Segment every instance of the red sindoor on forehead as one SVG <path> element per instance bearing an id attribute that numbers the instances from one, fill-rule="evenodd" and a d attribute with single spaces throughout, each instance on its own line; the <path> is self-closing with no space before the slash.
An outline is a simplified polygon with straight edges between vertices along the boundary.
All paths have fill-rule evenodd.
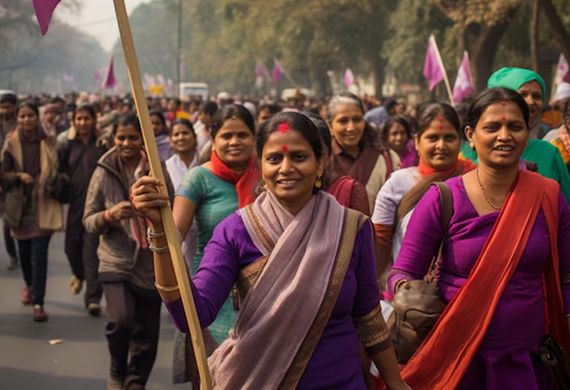
<path id="1" fill-rule="evenodd" d="M 281 133 L 285 133 L 290 130 L 289 126 L 287 122 L 283 122 L 278 125 L 278 131 Z"/>
<path id="2" fill-rule="evenodd" d="M 286 153 L 290 150 L 289 149 L 287 145 L 283 145 L 281 148 L 284 153 Z"/>

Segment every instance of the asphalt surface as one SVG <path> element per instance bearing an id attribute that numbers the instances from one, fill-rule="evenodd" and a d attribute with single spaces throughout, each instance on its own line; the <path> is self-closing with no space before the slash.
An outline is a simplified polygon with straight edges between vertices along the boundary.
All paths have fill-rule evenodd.
<path id="1" fill-rule="evenodd" d="M 0 390 L 21 389 L 78 389 L 82 390 L 105 389 L 108 372 L 109 359 L 104 331 L 104 317 L 96 318 L 89 316 L 83 306 L 82 295 L 72 295 L 68 289 L 70 269 L 63 251 L 63 233 L 57 233 L 52 238 L 49 249 L 47 282 L 45 308 L 50 320 L 44 323 L 33 323 L 30 306 L 23 306 L 20 302 L 20 292 L 23 286 L 23 281 L 20 270 L 7 271 L 8 259 L 2 235 L 0 233 Z M 189 389 L 190 385 L 171 385 L 172 342 L 174 329 L 169 320 L 165 309 L 163 307 L 158 355 L 146 389 Z M 51 345 L 49 341 L 62 340 L 59 344 Z"/>

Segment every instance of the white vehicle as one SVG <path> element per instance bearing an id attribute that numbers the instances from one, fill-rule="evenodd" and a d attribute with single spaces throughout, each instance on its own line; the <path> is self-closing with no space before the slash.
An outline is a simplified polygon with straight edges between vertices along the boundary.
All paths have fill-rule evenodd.
<path id="1" fill-rule="evenodd" d="M 202 101 L 207 101 L 209 93 L 209 88 L 207 83 L 197 82 L 182 82 L 179 86 L 179 99 L 185 99 L 190 96 L 197 96 L 201 97 Z"/>

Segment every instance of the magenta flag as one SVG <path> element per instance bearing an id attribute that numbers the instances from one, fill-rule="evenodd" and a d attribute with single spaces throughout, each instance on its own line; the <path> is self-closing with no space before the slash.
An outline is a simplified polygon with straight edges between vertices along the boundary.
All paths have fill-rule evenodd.
<path id="1" fill-rule="evenodd" d="M 470 63 L 469 58 L 467 51 L 464 51 L 463 57 L 458 72 L 455 82 L 453 90 L 453 101 L 458 104 L 468 97 L 473 93 L 474 89 L 470 67 Z"/>
<path id="2" fill-rule="evenodd" d="M 33 5 L 38 23 L 41 31 L 42 35 L 46 34 L 54 11 L 60 0 L 33 0 Z"/>
<path id="3" fill-rule="evenodd" d="M 115 87 L 117 83 L 115 76 L 114 69 L 114 57 L 112 57 L 111 60 L 108 71 L 106 80 L 104 86 L 105 89 L 111 89 Z"/>
<path id="4" fill-rule="evenodd" d="M 429 90 L 432 91 L 438 84 L 444 80 L 444 71 L 441 63 L 439 59 L 439 53 L 435 39 L 432 33 L 429 38 L 427 51 L 423 69 L 423 74 L 426 79 L 429 83 Z"/>
<path id="5" fill-rule="evenodd" d="M 272 70 L 272 77 L 273 81 L 276 85 L 279 84 L 280 81 L 282 77 L 283 71 L 283 69 L 280 63 L 275 59 L 274 60 L 274 66 Z"/>
<path id="6" fill-rule="evenodd" d="M 348 67 L 345 71 L 343 79 L 344 84 L 347 90 L 354 82 L 354 76 L 352 72 Z"/>

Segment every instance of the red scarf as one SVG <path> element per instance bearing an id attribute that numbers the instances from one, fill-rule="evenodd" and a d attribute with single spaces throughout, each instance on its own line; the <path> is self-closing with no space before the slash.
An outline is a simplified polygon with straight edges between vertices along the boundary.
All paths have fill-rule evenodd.
<path id="1" fill-rule="evenodd" d="M 557 231 L 557 210 L 559 189 L 555 182 L 533 173 L 520 171 L 515 188 L 508 197 L 472 271 L 466 283 L 448 305 L 432 331 L 401 372 L 403 378 L 413 389 L 452 389 L 457 387 L 479 348 L 494 314 L 497 305 L 523 253 L 540 209 L 545 213 L 549 229 L 552 258 L 545 269 L 546 287 L 546 298 L 548 313 L 546 320 L 547 331 L 562 344 L 566 352 L 570 352 L 570 338 L 564 315 L 558 266 Z"/>
<path id="2" fill-rule="evenodd" d="M 241 208 L 253 202 L 256 198 L 254 190 L 256 185 L 259 180 L 260 176 L 254 157 L 249 160 L 248 165 L 244 173 L 240 177 L 223 162 L 219 158 L 215 152 L 211 152 L 212 173 L 223 180 L 234 184 L 237 193 L 238 201 L 238 207 Z"/>
<path id="3" fill-rule="evenodd" d="M 434 175 L 435 174 L 441 174 L 445 176 L 454 176 L 468 172 L 476 168 L 476 165 L 470 160 L 457 159 L 456 163 L 448 169 L 442 170 L 438 170 L 427 165 L 420 156 L 418 168 L 420 174 L 425 177 Z"/>

